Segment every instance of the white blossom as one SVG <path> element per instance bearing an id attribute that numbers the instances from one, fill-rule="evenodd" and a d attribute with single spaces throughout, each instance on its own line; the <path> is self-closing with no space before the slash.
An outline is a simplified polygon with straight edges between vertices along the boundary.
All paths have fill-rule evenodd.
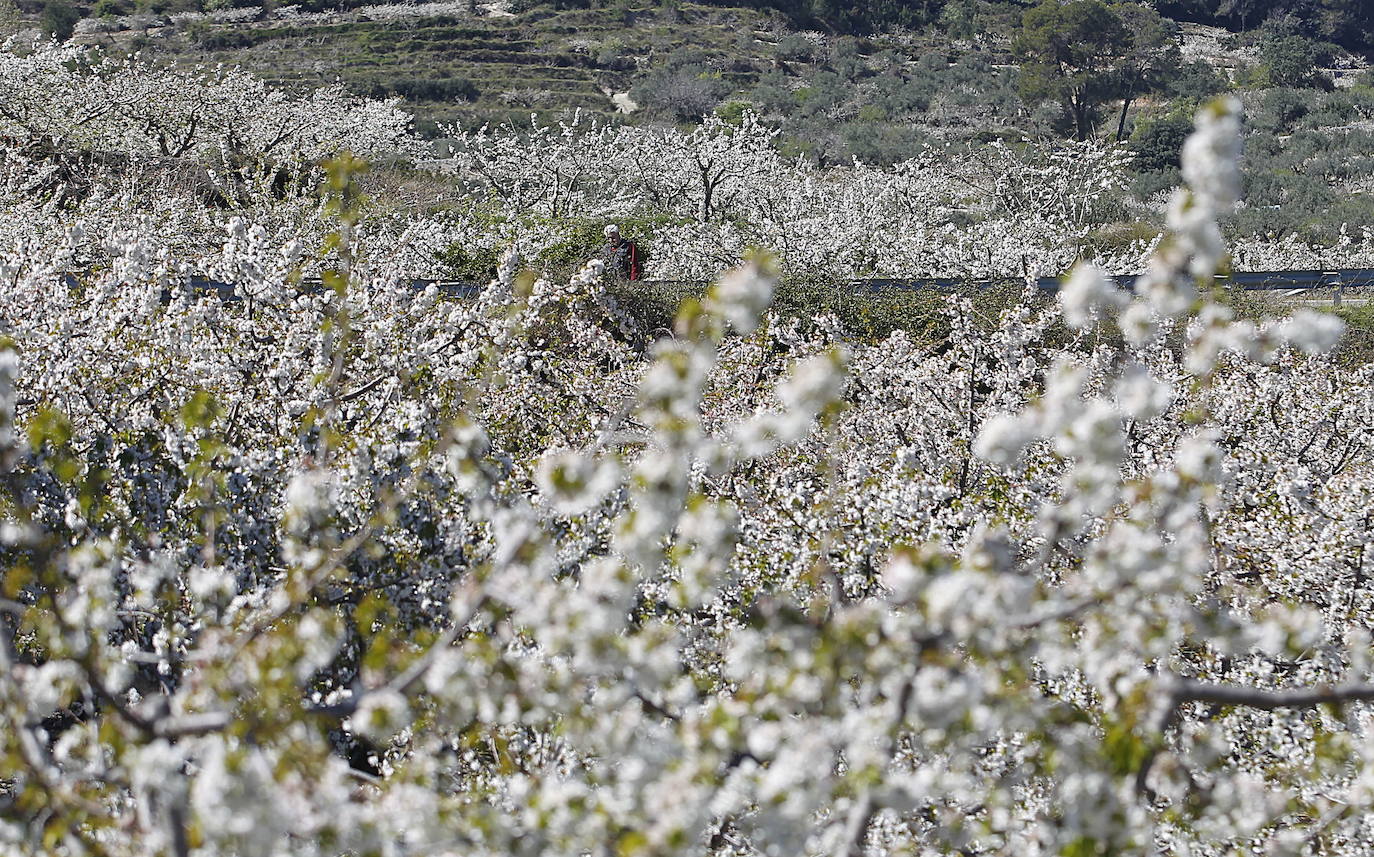
<path id="1" fill-rule="evenodd" d="M 1275 327 L 1275 333 L 1283 341 L 1309 354 L 1320 354 L 1331 350 L 1344 334 L 1346 327 L 1345 322 L 1335 315 L 1308 310 L 1302 310 Z"/>
<path id="2" fill-rule="evenodd" d="M 1066 321 L 1074 328 L 1081 329 L 1089 326 L 1104 311 L 1124 308 L 1129 297 L 1103 275 L 1102 271 L 1090 263 L 1083 263 L 1076 266 L 1057 294 L 1064 311 Z"/>

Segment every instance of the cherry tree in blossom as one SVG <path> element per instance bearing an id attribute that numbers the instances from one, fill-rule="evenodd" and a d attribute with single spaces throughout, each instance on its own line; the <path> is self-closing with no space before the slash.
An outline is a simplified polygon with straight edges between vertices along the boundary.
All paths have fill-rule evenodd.
<path id="1" fill-rule="evenodd" d="M 511 250 L 476 299 L 455 301 L 409 283 L 427 245 L 461 233 L 451 222 L 408 220 L 367 207 L 358 160 L 329 152 L 321 197 L 261 195 L 223 216 L 182 212 L 116 188 L 64 203 L 26 183 L 50 167 L 7 148 L 3 206 L 33 222 L 6 226 L 0 246 L 0 557 L 0 841 L 7 853 L 88 855 L 947 854 L 1366 853 L 1371 836 L 1369 551 L 1374 370 L 1333 365 L 1340 320 L 1306 310 L 1267 323 L 1238 320 L 1207 296 L 1227 253 L 1216 220 L 1237 202 L 1238 106 L 1222 100 L 1200 111 L 1164 235 L 1145 258 L 1135 295 L 1116 289 L 1104 262 L 1077 265 L 1053 306 L 1026 299 L 980 327 L 967 297 L 948 300 L 949 336 L 932 343 L 901 330 L 878 342 L 847 339 L 834 318 L 786 319 L 768 311 L 783 259 L 755 252 L 680 309 L 671 335 L 655 337 L 607 296 L 599 262 L 554 280 Z M 737 145 L 797 188 L 719 184 L 705 211 L 685 156 L 663 143 L 665 172 L 683 178 L 683 227 L 726 229 L 726 211 L 772 206 L 780 225 L 797 198 L 852 211 L 921 210 L 912 185 L 877 203 L 835 175 L 781 161 L 758 139 Z M 556 175 L 563 210 L 599 214 L 638 180 L 575 152 Z M 1082 227 L 1074 186 L 1008 195 L 1060 230 Z M 959 205 L 960 182 L 913 163 L 893 173 L 948 188 L 931 205 Z M 1010 216 L 980 234 L 1003 237 L 990 266 L 1021 256 Z M 205 272 L 230 285 L 233 300 L 189 288 Z M 887 174 L 857 166 L 847 175 L 875 193 Z M 550 131 L 543 147 L 590 147 Z M 555 204 L 532 190 L 519 206 Z M 973 228 L 952 244 L 976 249 Z"/>

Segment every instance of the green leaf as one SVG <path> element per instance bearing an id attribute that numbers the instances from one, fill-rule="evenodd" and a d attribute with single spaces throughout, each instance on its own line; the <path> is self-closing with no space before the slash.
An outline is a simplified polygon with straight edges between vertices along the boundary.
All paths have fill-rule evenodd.
<path id="1" fill-rule="evenodd" d="M 41 449 L 45 444 L 55 448 L 63 447 L 70 442 L 73 432 L 71 423 L 61 411 L 50 407 L 46 407 L 37 411 L 28 424 L 27 433 L 30 446 L 36 450 Z"/>
<path id="2" fill-rule="evenodd" d="M 1127 721 L 1115 721 L 1108 726 L 1103 743 L 1103 752 L 1113 772 L 1120 776 L 1130 775 L 1138 770 L 1148 756 L 1149 748 L 1135 733 Z"/>
<path id="3" fill-rule="evenodd" d="M 1083 836 L 1076 839 L 1064 846 L 1060 851 L 1061 857 L 1093 857 L 1102 852 L 1098 841 L 1090 837 Z"/>
<path id="4" fill-rule="evenodd" d="M 208 391 L 200 390 L 193 394 L 191 398 L 180 408 L 179 415 L 182 423 L 187 429 L 198 428 L 208 428 L 223 412 L 213 394 Z"/>
<path id="5" fill-rule="evenodd" d="M 639 831 L 630 831 L 621 836 L 617 844 L 617 856 L 626 857 L 644 852 L 649 844 L 647 836 Z"/>

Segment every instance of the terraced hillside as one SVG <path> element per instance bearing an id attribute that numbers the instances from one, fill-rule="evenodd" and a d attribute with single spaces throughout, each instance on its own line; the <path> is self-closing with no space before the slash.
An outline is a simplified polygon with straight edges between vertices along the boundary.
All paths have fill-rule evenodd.
<path id="1" fill-rule="evenodd" d="M 361 95 L 403 95 L 428 131 L 443 123 L 475 124 L 512 118 L 525 121 L 531 112 L 547 116 L 572 108 L 607 115 L 634 109 L 627 92 L 636 73 L 674 57 L 705 65 L 716 84 L 734 90 L 746 88 L 776 64 L 770 49 L 782 30 L 781 20 L 757 10 L 684 4 L 673 6 L 627 4 L 615 9 L 539 10 L 519 15 L 481 7 L 472 15 L 464 3 L 362 8 L 338 13 L 296 13 L 288 9 L 259 12 L 256 19 L 236 21 L 244 15 L 182 15 L 138 24 L 132 17 L 84 27 L 77 40 L 146 52 L 152 56 L 211 63 L 238 64 L 287 87 L 314 86 L 339 80 Z"/>

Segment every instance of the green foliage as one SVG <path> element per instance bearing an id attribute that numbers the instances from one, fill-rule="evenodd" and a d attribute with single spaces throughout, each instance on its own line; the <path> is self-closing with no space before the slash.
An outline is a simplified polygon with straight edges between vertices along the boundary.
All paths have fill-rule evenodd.
<path id="1" fill-rule="evenodd" d="M 1323 54 L 1315 42 L 1302 36 L 1289 34 L 1269 33 L 1260 41 L 1260 61 L 1268 82 L 1276 87 L 1310 87 L 1319 86 L 1330 87 L 1330 81 L 1316 71 Z"/>
<path id="2" fill-rule="evenodd" d="M 1367 50 L 1374 45 L 1374 5 L 1365 0 L 1248 0 L 1159 0 L 1156 5 L 1163 15 L 1246 31 L 1261 23 L 1281 16 L 1290 22 L 1290 27 L 1310 37 L 1335 42 L 1353 50 Z"/>
<path id="3" fill-rule="evenodd" d="M 1114 65 L 1125 58 L 1130 44 L 1130 37 L 1121 19 L 1101 0 L 1080 0 L 1066 5 L 1055 0 L 1045 0 L 1041 4 L 1027 11 L 1012 44 L 1013 54 L 1023 63 L 1018 87 L 1023 98 L 1029 102 L 1053 101 L 1059 103 L 1077 139 L 1087 139 L 1094 131 L 1099 107 L 1113 96 L 1113 76 Z"/>
<path id="4" fill-rule="evenodd" d="M 249 32 L 237 30 L 217 30 L 206 28 L 195 30 L 189 34 L 201 47 L 207 50 L 231 50 L 251 47 L 258 43 L 259 39 Z"/>
<path id="5" fill-rule="evenodd" d="M 47 0 L 44 5 L 40 17 L 40 27 L 44 33 L 60 41 L 67 41 L 73 35 L 76 23 L 80 20 L 81 16 L 77 9 L 65 0 Z"/>
<path id="6" fill-rule="evenodd" d="M 217 419 L 223 415 L 223 410 L 211 392 L 204 390 L 195 392 L 180 409 L 179 415 L 182 425 L 187 428 L 207 428 Z"/>
<path id="7" fill-rule="evenodd" d="M 132 5 L 122 0 L 98 0 L 91 8 L 92 15 L 96 17 L 107 18 L 127 14 L 133 9 Z"/>
<path id="8" fill-rule="evenodd" d="M 849 34 L 875 33 L 896 28 L 919 28 L 934 22 L 945 4 L 945 0 L 757 0 L 741 3 L 736 0 L 731 4 L 774 9 L 784 14 L 793 26 Z"/>
<path id="9" fill-rule="evenodd" d="M 635 69 L 635 62 L 633 52 L 630 46 L 619 38 L 612 38 L 601 44 L 597 51 L 596 58 L 597 65 L 607 69 L 625 71 Z"/>
<path id="10" fill-rule="evenodd" d="M 1374 170 L 1374 134 L 1358 129 L 1333 130 L 1333 122 L 1357 122 L 1374 110 L 1374 103 L 1365 103 L 1360 93 L 1335 93 L 1313 99 L 1302 97 L 1311 93 L 1292 90 L 1269 90 L 1254 98 L 1248 115 L 1256 131 L 1247 138 L 1243 167 L 1247 203 L 1227 225 L 1237 234 L 1297 234 L 1305 239 L 1324 244 L 1336 240 L 1342 223 L 1363 224 L 1374 218 L 1374 200 L 1347 191 L 1350 182 L 1361 181 Z"/>
<path id="11" fill-rule="evenodd" d="M 1111 224 L 1095 229 L 1088 235 L 1086 243 L 1093 252 L 1099 255 L 1123 251 L 1135 245 L 1147 242 L 1156 237 L 1160 231 L 1157 225 L 1141 222 Z M 1175 180 L 1171 185 L 1178 184 Z"/>
<path id="12" fill-rule="evenodd" d="M 1293 130 L 1298 122 L 1310 112 L 1312 105 L 1310 94 L 1287 88 L 1276 88 L 1265 91 L 1252 102 L 1252 106 L 1247 115 L 1247 121 L 1254 128 L 1277 133 L 1284 133 Z"/>
<path id="13" fill-rule="evenodd" d="M 29 445 L 36 450 L 59 448 L 68 444 L 72 437 L 72 426 L 67 417 L 60 411 L 54 408 L 40 408 L 31 419 L 26 430 Z"/>
<path id="14" fill-rule="evenodd" d="M 1347 324 L 1346 335 L 1342 338 L 1335 355 L 1337 360 L 1343 365 L 1354 368 L 1374 363 L 1374 307 L 1369 304 L 1345 304 L 1332 310 Z"/>
<path id="15" fill-rule="evenodd" d="M 896 288 L 886 288 L 870 292 L 860 292 L 848 283 L 822 279 L 812 280 L 795 279 L 782 282 L 775 293 L 772 309 L 785 319 L 794 318 L 807 319 L 823 314 L 835 314 L 846 333 L 862 340 L 882 339 L 897 329 L 905 330 L 919 340 L 934 342 L 948 333 L 948 320 L 944 315 L 945 296 L 934 290 L 907 290 Z"/>
<path id="16" fill-rule="evenodd" d="M 1230 85 L 1225 77 L 1204 60 L 1199 59 L 1181 64 L 1168 83 L 1167 91 L 1170 95 L 1185 99 L 1192 103 L 1199 103 L 1227 91 Z"/>
<path id="17" fill-rule="evenodd" d="M 501 254 L 494 248 L 471 248 L 459 243 L 455 243 L 438 254 L 438 261 L 442 264 L 443 278 L 476 284 L 486 284 L 495 276 Z"/>
<path id="18" fill-rule="evenodd" d="M 1347 325 L 1346 332 L 1332 353 L 1333 359 L 1342 366 L 1357 368 L 1374 363 L 1374 305 L 1344 302 L 1340 304 L 1322 307 L 1320 311 L 1329 312 L 1341 318 Z M 1231 288 L 1214 290 L 1211 296 L 1216 303 L 1228 307 L 1237 318 L 1260 322 L 1270 321 L 1290 316 L 1294 306 L 1285 299 L 1272 297 L 1272 293 L 1257 292 Z"/>
<path id="19" fill-rule="evenodd" d="M 1113 8 L 1129 35 L 1129 45 L 1119 64 L 1112 71 L 1115 93 L 1123 102 L 1115 138 L 1120 141 L 1124 136 L 1130 107 L 1137 98 L 1146 94 L 1165 90 L 1176 74 L 1182 61 L 1181 53 L 1176 40 L 1176 27 L 1164 19 L 1151 7 L 1134 3 L 1122 3 Z"/>
<path id="20" fill-rule="evenodd" d="M 1117 139 L 1124 138 L 1130 107 L 1139 97 L 1168 90 L 1179 75 L 1182 60 L 1177 43 L 1176 27 L 1147 5 L 1130 2 L 1109 5 L 1096 0 L 1068 3 L 1047 0 L 1025 13 L 1012 43 L 1013 54 L 1022 62 L 1017 87 L 1022 99 L 1032 106 L 1054 103 L 1061 112 L 1052 122 L 1082 140 L 1094 135 L 1103 105 L 1120 99 L 1121 108 L 1116 131 Z"/>
<path id="21" fill-rule="evenodd" d="M 375 83 L 366 93 L 372 97 L 381 98 L 397 94 L 409 101 L 472 102 L 480 96 L 480 90 L 472 80 L 462 77 L 434 78 L 413 77 L 415 78 L 393 78 Z"/>
<path id="22" fill-rule="evenodd" d="M 1059 853 L 1061 857 L 1098 857 L 1106 851 L 1107 844 L 1085 836 L 1077 838 L 1063 846 Z"/>
<path id="23" fill-rule="evenodd" d="M 42 407 L 34 413 L 25 429 L 30 448 L 44 455 L 58 481 L 71 484 L 80 474 L 81 464 L 71 450 L 74 428 L 69 418 L 61 411 L 53 407 Z"/>
<path id="24" fill-rule="evenodd" d="M 1129 721 L 1112 722 L 1106 729 L 1103 744 L 1103 753 L 1108 762 L 1110 769 L 1119 775 L 1125 777 L 1137 771 L 1148 756 L 1149 748 L 1134 731 Z"/>
<path id="25" fill-rule="evenodd" d="M 652 336 L 671 331 L 680 306 L 688 299 L 700 299 L 704 291 L 704 285 L 695 283 L 647 282 L 633 282 L 610 278 L 605 285 L 607 293 L 615 300 L 617 305 L 637 322 L 642 330 Z"/>
<path id="26" fill-rule="evenodd" d="M 1301 126 L 1308 128 L 1327 128 L 1374 120 L 1374 91 L 1359 89 L 1353 89 L 1346 91 L 1340 90 L 1321 96 L 1306 115 L 1302 117 Z"/>
<path id="27" fill-rule="evenodd" d="M 731 125 L 736 126 L 740 124 L 745 113 L 751 109 L 750 103 L 742 101 L 731 101 L 721 104 L 715 111 L 716 115 Z"/>
<path id="28" fill-rule="evenodd" d="M 1013 83 L 1014 73 L 996 67 L 979 52 L 926 51 L 914 63 L 895 50 L 876 51 L 861 60 L 858 51 L 868 49 L 857 40 L 843 39 L 836 41 L 828 66 L 808 68 L 792 66 L 762 74 L 748 96 L 758 112 L 783 127 L 782 148 L 790 154 L 803 154 L 822 164 L 846 163 L 855 158 L 871 164 L 887 165 L 916 155 L 930 136 L 931 109 L 938 104 L 969 123 L 968 133 L 981 133 L 993 121 L 1015 122 L 1023 111 Z M 1010 136 L 1019 140 L 1023 133 L 1014 131 Z"/>
<path id="29" fill-rule="evenodd" d="M 919 130 L 909 125 L 879 121 L 882 117 L 880 113 L 868 121 L 847 122 L 842 129 L 842 138 L 849 154 L 854 158 L 871 165 L 888 166 L 917 156 L 928 144 L 928 137 Z M 862 110 L 859 119 L 865 118 Z"/>
<path id="30" fill-rule="evenodd" d="M 631 97 L 639 104 L 655 114 L 681 122 L 698 121 L 713 110 L 729 93 L 732 87 L 724 81 L 719 73 L 700 62 L 685 62 L 656 69 L 640 79 L 631 90 Z"/>
<path id="31" fill-rule="evenodd" d="M 937 346 L 950 335 L 949 292 L 931 288 L 909 289 L 885 285 L 872 290 L 861 290 L 848 282 L 826 278 L 792 278 L 778 283 L 770 309 L 786 322 L 797 318 L 808 324 L 816 315 L 834 314 L 846 336 L 869 342 L 880 340 L 901 329 L 918 341 Z M 700 297 L 705 287 L 700 283 L 646 282 L 607 285 L 618 304 L 648 332 L 671 330 L 677 309 L 685 299 Z M 973 306 L 975 326 L 986 331 L 996 328 L 1001 311 L 1016 304 L 1025 295 L 1020 282 L 958 290 L 959 295 L 969 298 Z M 1050 300 L 1038 294 L 1031 297 L 1033 304 Z"/>
<path id="32" fill-rule="evenodd" d="M 585 9 L 593 6 L 593 0 L 511 0 L 510 11 L 520 13 L 540 9 L 564 10 L 571 9 Z"/>
<path id="33" fill-rule="evenodd" d="M 811 40 L 799 34 L 787 34 L 780 38 L 775 48 L 776 55 L 784 60 L 810 62 L 815 61 L 819 56 L 817 45 Z"/>
<path id="34" fill-rule="evenodd" d="M 1315 15 L 1316 28 L 1322 37 L 1355 49 L 1374 47 L 1374 5 L 1365 0 L 1317 0 Z"/>
<path id="35" fill-rule="evenodd" d="M 1192 130 L 1193 123 L 1188 117 L 1181 115 L 1170 115 L 1139 125 L 1130 137 L 1129 146 L 1135 158 L 1134 164 L 1137 169 L 1144 171 L 1161 171 L 1179 168 L 1181 149 L 1184 141 Z"/>
<path id="36" fill-rule="evenodd" d="M 938 17 L 939 23 L 949 37 L 953 39 L 970 40 L 981 32 L 983 22 L 977 14 L 977 4 L 971 0 L 954 0 L 945 4 Z"/>
<path id="37" fill-rule="evenodd" d="M 559 222 L 560 230 L 564 236 L 562 240 L 540 252 L 533 261 L 538 269 L 557 279 L 566 279 L 589 261 L 601 257 L 602 248 L 606 241 L 603 231 L 609 220 L 604 218 L 569 218 Z M 679 219 L 663 216 L 645 217 L 616 217 L 613 221 L 619 228 L 623 238 L 633 242 L 639 247 L 641 269 L 648 260 L 647 250 L 655 229 L 666 225 L 680 223 Z"/>

